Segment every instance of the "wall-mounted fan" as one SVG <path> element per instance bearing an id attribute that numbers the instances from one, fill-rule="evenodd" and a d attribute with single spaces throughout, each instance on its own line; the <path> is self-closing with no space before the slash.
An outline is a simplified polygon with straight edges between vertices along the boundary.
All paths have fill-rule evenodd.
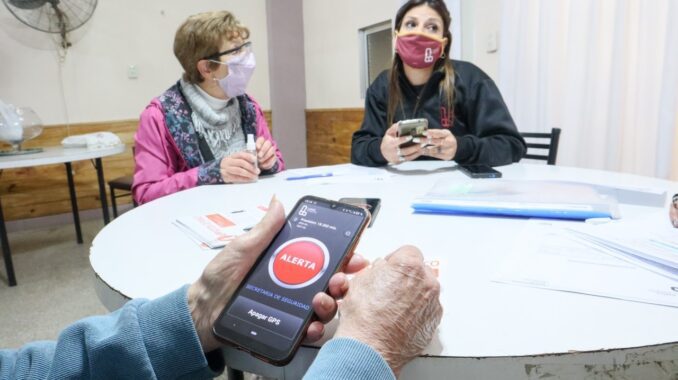
<path id="1" fill-rule="evenodd" d="M 24 24 L 32 28 L 43 32 L 59 34 L 61 48 L 66 49 L 71 45 L 68 39 L 68 33 L 80 27 L 90 19 L 97 5 L 97 0 L 2 0 L 10 12 L 20 21 Z"/>

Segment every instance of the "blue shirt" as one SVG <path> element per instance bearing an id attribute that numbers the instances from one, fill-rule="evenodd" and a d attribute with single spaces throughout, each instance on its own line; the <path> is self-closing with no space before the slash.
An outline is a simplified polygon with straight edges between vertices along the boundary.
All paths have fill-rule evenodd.
<path id="1" fill-rule="evenodd" d="M 89 317 L 75 323 L 63 330 L 56 342 L 48 341 L 30 343 L 17 350 L 0 350 L 0 379 L 47 379 L 80 378 L 112 379 L 127 378 L 159 379 L 170 378 L 211 378 L 223 371 L 225 364 L 220 351 L 204 354 L 192 321 L 187 302 L 188 285 L 157 300 L 132 300 L 116 312 L 103 316 Z M 382 357 L 370 347 L 356 340 L 343 338 L 330 340 L 321 350 L 304 378 L 311 379 L 336 379 L 340 378 L 365 379 L 394 379 L 394 375 Z"/>

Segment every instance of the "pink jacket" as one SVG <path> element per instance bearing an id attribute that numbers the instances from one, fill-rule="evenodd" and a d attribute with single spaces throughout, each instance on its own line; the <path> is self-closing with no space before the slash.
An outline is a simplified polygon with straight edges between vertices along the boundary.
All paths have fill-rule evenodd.
<path id="1" fill-rule="evenodd" d="M 190 120 L 190 109 L 182 96 L 177 96 L 176 92 L 166 95 L 179 86 L 175 86 L 158 98 L 153 99 L 140 116 L 139 128 L 135 136 L 135 171 L 132 191 L 135 200 L 140 204 L 186 189 L 205 184 L 224 183 L 219 170 L 219 160 L 203 162 L 197 143 L 197 136 Z M 284 169 L 284 161 L 277 145 L 270 134 L 261 108 L 255 101 L 247 97 L 254 107 L 256 122 L 251 127 L 255 129 L 256 135 L 271 141 L 276 150 L 277 162 L 272 169 L 261 174 L 275 173 Z M 168 114 L 174 125 L 166 124 Z"/>

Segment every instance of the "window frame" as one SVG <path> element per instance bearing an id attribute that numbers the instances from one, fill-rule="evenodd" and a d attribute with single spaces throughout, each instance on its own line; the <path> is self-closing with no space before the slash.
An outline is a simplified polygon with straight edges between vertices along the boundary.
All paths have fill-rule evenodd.
<path id="1" fill-rule="evenodd" d="M 393 21 L 390 19 L 359 29 L 360 59 L 360 93 L 361 99 L 364 99 L 368 88 L 371 83 L 369 83 L 369 64 L 367 46 L 368 48 L 368 37 L 372 34 L 389 30 L 392 35 L 393 31 Z M 391 38 L 391 55 L 393 52 L 393 42 Z"/>

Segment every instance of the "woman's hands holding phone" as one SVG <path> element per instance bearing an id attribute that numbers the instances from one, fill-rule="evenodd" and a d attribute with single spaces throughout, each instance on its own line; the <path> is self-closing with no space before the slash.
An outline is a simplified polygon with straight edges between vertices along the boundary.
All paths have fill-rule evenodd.
<path id="1" fill-rule="evenodd" d="M 424 155 L 447 161 L 451 160 L 455 157 L 457 149 L 457 141 L 455 136 L 447 129 L 428 129 L 427 134 L 430 144 L 425 149 L 426 151 Z"/>
<path id="2" fill-rule="evenodd" d="M 209 352 L 223 345 L 213 336 L 212 327 L 219 315 L 257 259 L 271 242 L 285 222 L 285 214 L 282 204 L 274 197 L 270 202 L 268 211 L 262 220 L 249 232 L 235 239 L 229 244 L 207 265 L 200 278 L 190 286 L 188 293 L 188 304 L 196 330 L 204 352 Z M 317 293 L 313 299 L 312 306 L 319 320 L 312 323 L 308 326 L 306 340 L 313 341 L 320 339 L 324 332 L 324 324 L 332 319 L 338 310 L 335 298 L 341 298 L 347 292 L 349 284 L 345 274 L 337 273 L 331 279 L 329 285 L 329 295 L 325 293 Z M 368 261 L 358 255 L 353 255 L 345 270 L 347 274 L 359 271 L 368 265 Z"/>
<path id="3" fill-rule="evenodd" d="M 413 140 L 413 136 L 398 136 L 398 123 L 394 123 L 386 132 L 381 143 L 380 150 L 385 159 L 392 164 L 396 164 L 407 161 L 411 161 L 423 155 L 428 156 L 447 161 L 451 160 L 455 157 L 457 150 L 457 138 L 447 129 L 429 129 L 425 131 L 426 138 L 417 138 L 424 141 L 407 146 L 401 145 Z"/>
<path id="4" fill-rule="evenodd" d="M 416 159 L 423 153 L 425 153 L 422 149 L 420 144 L 416 144 L 406 147 L 401 147 L 401 145 L 412 140 L 413 136 L 398 136 L 398 123 L 394 123 L 386 132 L 382 139 L 380 150 L 385 159 L 392 164 L 397 164 L 406 161 L 410 161 Z"/>

